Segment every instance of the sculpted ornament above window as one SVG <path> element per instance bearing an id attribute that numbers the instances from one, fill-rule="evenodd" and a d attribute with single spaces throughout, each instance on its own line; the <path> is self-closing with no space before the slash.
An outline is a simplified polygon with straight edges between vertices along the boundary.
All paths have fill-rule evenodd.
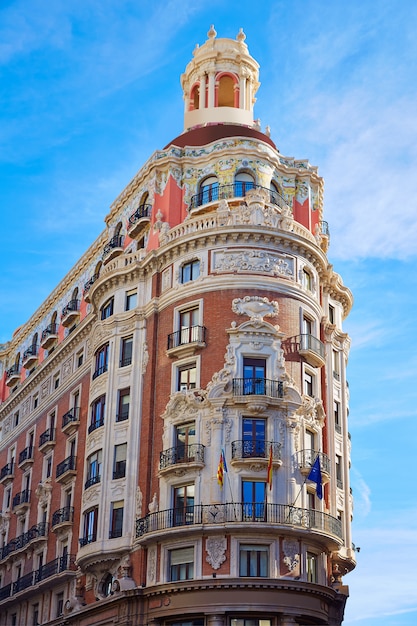
<path id="1" fill-rule="evenodd" d="M 257 296 L 245 296 L 247 297 L 234 299 L 232 303 L 232 311 L 239 315 L 247 315 L 252 322 L 262 322 L 265 317 L 274 317 L 278 315 L 278 302 L 274 301 L 270 301 L 265 296 L 264 298 Z"/>

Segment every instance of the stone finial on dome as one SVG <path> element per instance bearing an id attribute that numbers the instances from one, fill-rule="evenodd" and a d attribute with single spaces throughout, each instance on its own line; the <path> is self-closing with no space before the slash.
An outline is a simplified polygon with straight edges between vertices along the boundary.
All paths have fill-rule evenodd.
<path id="1" fill-rule="evenodd" d="M 246 37 L 245 32 L 244 34 L 243 28 L 240 28 L 240 29 L 236 37 L 236 38 L 239 43 L 243 43 L 245 41 Z"/>
<path id="2" fill-rule="evenodd" d="M 211 25 L 209 31 L 207 33 L 207 37 L 208 35 L 209 39 L 214 39 L 216 37 L 217 33 L 214 27 L 214 25 Z"/>

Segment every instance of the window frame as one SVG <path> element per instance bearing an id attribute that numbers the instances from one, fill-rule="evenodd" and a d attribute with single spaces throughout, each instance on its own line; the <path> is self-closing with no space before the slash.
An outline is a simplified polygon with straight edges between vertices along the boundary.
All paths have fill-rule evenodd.
<path id="1" fill-rule="evenodd" d="M 179 272 L 180 273 L 179 280 L 180 284 L 187 284 L 188 282 L 192 282 L 198 279 L 201 275 L 201 259 L 197 258 L 193 258 L 184 262 L 180 265 Z"/>
<path id="2" fill-rule="evenodd" d="M 187 546 L 177 547 L 168 549 L 168 570 L 167 577 L 169 582 L 177 582 L 185 580 L 193 580 L 195 576 L 195 545 L 189 545 Z M 182 553 L 185 559 L 190 559 L 191 555 L 187 557 L 187 551 L 189 554 L 192 550 L 192 560 L 185 560 L 173 564 L 172 562 L 174 553 L 179 559 Z M 185 576 L 177 575 L 173 575 L 173 566 L 180 572 L 181 567 L 185 566 Z"/>
<path id="3" fill-rule="evenodd" d="M 109 318 L 110 317 L 114 314 L 114 298 L 113 296 L 107 300 L 106 301 L 101 307 L 100 310 L 100 320 L 102 321 Z"/>
<path id="4" fill-rule="evenodd" d="M 129 311 L 135 309 L 137 306 L 137 301 L 138 293 L 137 289 L 133 289 L 125 292 L 125 311 Z M 133 305 L 132 303 L 133 300 Z"/>
<path id="5" fill-rule="evenodd" d="M 118 391 L 117 400 L 117 404 L 116 423 L 125 421 L 129 418 L 130 410 L 131 390 L 130 386 L 119 390 Z M 129 399 L 127 403 L 122 400 L 127 397 Z M 127 405 L 127 410 L 125 409 Z"/>
<path id="6" fill-rule="evenodd" d="M 133 335 L 131 335 L 126 337 L 122 337 L 120 341 L 120 356 L 119 367 L 126 367 L 131 365 L 133 360 Z M 129 350 L 126 350 L 126 346 L 130 345 Z M 128 354 L 130 349 L 130 355 L 125 356 L 127 352 Z"/>
<path id="7" fill-rule="evenodd" d="M 109 539 L 119 538 L 123 536 L 124 505 L 124 500 L 111 502 L 110 520 L 109 535 Z"/>
<path id="8" fill-rule="evenodd" d="M 266 578 L 270 577 L 270 544 L 263 544 L 239 542 L 239 577 L 251 578 L 253 577 L 260 578 Z M 253 552 L 256 556 L 256 573 L 252 573 L 253 564 L 251 555 Z M 243 569 L 243 564 L 242 557 L 245 552 L 247 553 L 247 557 L 245 565 Z M 266 555 L 266 563 L 261 561 L 262 555 Z M 247 573 L 242 573 L 244 569 Z"/>
<path id="9" fill-rule="evenodd" d="M 99 376 L 107 372 L 108 370 L 110 347 L 108 342 L 101 346 L 97 349 L 94 356 L 95 368 L 92 378 L 95 379 Z"/>

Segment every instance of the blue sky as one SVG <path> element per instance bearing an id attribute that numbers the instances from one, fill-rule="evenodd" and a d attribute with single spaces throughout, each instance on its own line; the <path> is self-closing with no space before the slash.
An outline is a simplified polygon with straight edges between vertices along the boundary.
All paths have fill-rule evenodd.
<path id="1" fill-rule="evenodd" d="M 348 373 L 351 394 L 352 482 L 355 501 L 353 540 L 361 549 L 356 570 L 345 579 L 351 590 L 344 624 L 356 626 L 409 626 L 417 624 L 417 508 L 415 484 L 417 338 L 415 327 L 417 296 L 417 211 L 414 185 L 417 168 L 417 4 L 412 0 L 278 0 L 259 3 L 206 0 L 129 1 L 119 0 L 4 0 L 0 5 L 0 262 L 0 343 L 8 340 L 15 328 L 29 317 L 101 231 L 110 204 L 154 150 L 159 149 L 182 131 L 183 103 L 179 80 L 196 43 L 204 43 L 210 23 L 214 23 L 219 36 L 234 37 L 243 26 L 251 53 L 261 65 L 261 84 L 254 114 L 271 127 L 273 138 L 284 155 L 309 159 L 325 178 L 325 215 L 331 230 L 330 260 L 355 295 L 355 306 L 344 326 L 353 339 Z"/>

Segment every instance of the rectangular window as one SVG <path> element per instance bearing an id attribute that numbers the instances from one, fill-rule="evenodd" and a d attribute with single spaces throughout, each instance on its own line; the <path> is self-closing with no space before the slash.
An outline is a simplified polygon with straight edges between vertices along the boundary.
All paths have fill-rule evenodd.
<path id="1" fill-rule="evenodd" d="M 304 394 L 308 396 L 313 397 L 314 393 L 314 378 L 312 374 L 308 372 L 304 372 Z"/>
<path id="2" fill-rule="evenodd" d="M 61 592 L 56 594 L 56 617 L 59 617 L 63 615 L 64 601 L 64 594 L 65 593 Z"/>
<path id="3" fill-rule="evenodd" d="M 177 391 L 185 391 L 196 388 L 197 371 L 196 364 L 195 363 L 187 365 L 178 368 L 178 374 Z"/>
<path id="4" fill-rule="evenodd" d="M 16 427 L 18 426 L 19 422 L 19 411 L 18 411 L 14 414 L 13 419 L 13 426 Z"/>
<path id="5" fill-rule="evenodd" d="M 243 386 L 243 395 L 265 395 L 266 364 L 265 359 L 243 358 L 243 377 L 244 381 Z"/>
<path id="6" fill-rule="evenodd" d="M 33 626 L 38 626 L 39 624 L 39 603 L 35 603 L 37 604 L 32 605 L 32 622 Z"/>
<path id="7" fill-rule="evenodd" d="M 203 341 L 203 338 L 200 338 L 199 333 L 200 326 L 199 325 L 199 307 L 180 312 L 179 319 L 179 323 L 178 340 L 175 345 L 183 345 L 199 341 Z"/>
<path id="8" fill-rule="evenodd" d="M 340 381 L 340 366 L 339 353 L 333 349 L 332 353 L 333 361 L 333 376 L 336 380 Z"/>
<path id="9" fill-rule="evenodd" d="M 175 488 L 174 489 L 174 522 L 176 526 L 180 526 L 190 524 L 192 524 L 194 520 L 194 484 L 190 484 Z"/>
<path id="10" fill-rule="evenodd" d="M 335 428 L 336 432 L 341 433 L 342 428 L 341 430 L 340 411 L 340 404 L 338 401 L 334 401 L 334 416 Z"/>
<path id="11" fill-rule="evenodd" d="M 308 290 L 308 291 L 312 291 L 312 277 L 310 273 L 307 269 L 303 268 L 302 279 L 303 284 L 304 288 Z"/>
<path id="12" fill-rule="evenodd" d="M 342 459 L 340 455 L 336 455 L 336 477 L 337 487 L 342 488 L 343 488 L 343 484 L 342 465 Z"/>
<path id="13" fill-rule="evenodd" d="M 303 334 L 308 335 L 313 335 L 313 322 L 310 318 L 306 317 L 303 317 L 302 332 Z"/>
<path id="14" fill-rule="evenodd" d="M 86 478 L 85 489 L 101 481 L 102 457 L 102 450 L 98 450 L 92 454 L 87 458 L 87 474 Z"/>
<path id="15" fill-rule="evenodd" d="M 128 337 L 126 338 L 122 338 L 121 343 L 120 363 L 120 367 L 124 367 L 132 364 L 132 360 L 133 348 L 133 337 Z"/>
<path id="16" fill-rule="evenodd" d="M 101 320 L 104 320 L 108 318 L 113 315 L 114 302 L 114 298 L 112 298 L 109 300 L 101 307 L 100 312 Z"/>
<path id="17" fill-rule="evenodd" d="M 185 547 L 183 548 L 175 549 L 169 551 L 169 580 L 172 581 L 189 580 L 194 578 L 194 547 Z"/>
<path id="18" fill-rule="evenodd" d="M 331 305 L 329 305 L 329 310 L 328 308 L 329 314 L 329 321 L 331 324 L 335 324 L 335 308 Z"/>
<path id="19" fill-rule="evenodd" d="M 269 573 L 268 568 L 269 546 L 251 545 L 240 545 L 239 564 L 239 572 L 240 576 L 251 577 L 267 577 Z"/>
<path id="20" fill-rule="evenodd" d="M 90 434 L 94 430 L 104 425 L 105 409 L 105 395 L 102 395 L 93 402 L 91 410 L 91 422 L 88 431 Z"/>
<path id="21" fill-rule="evenodd" d="M 112 502 L 111 507 L 111 523 L 109 535 L 109 539 L 121 537 L 123 533 L 123 521 L 124 501 L 119 501 L 117 502 Z"/>
<path id="22" fill-rule="evenodd" d="M 36 394 L 33 399 L 33 407 L 35 410 L 38 406 L 39 401 L 39 397 L 38 394 Z"/>
<path id="23" fill-rule="evenodd" d="M 105 344 L 96 352 L 95 357 L 95 370 L 93 374 L 93 380 L 105 372 L 107 372 L 108 367 L 109 349 L 109 344 Z"/>
<path id="24" fill-rule="evenodd" d="M 97 533 L 98 511 L 98 507 L 95 507 L 84 513 L 83 528 L 83 537 L 80 545 L 85 545 L 92 542 L 96 541 Z"/>
<path id="25" fill-rule="evenodd" d="M 198 278 L 200 274 L 200 261 L 197 259 L 186 263 L 182 265 L 181 270 L 181 283 L 185 283 L 194 280 Z"/>
<path id="26" fill-rule="evenodd" d="M 125 305 L 125 310 L 128 311 L 133 309 L 136 308 L 137 304 L 137 291 L 135 290 L 131 290 L 126 292 Z"/>
<path id="27" fill-rule="evenodd" d="M 54 389 L 56 389 L 58 388 L 60 383 L 60 378 L 58 373 L 57 375 L 55 375 L 53 382 Z"/>
<path id="28" fill-rule="evenodd" d="M 50 478 L 52 474 L 53 456 L 54 455 L 50 454 L 44 458 L 44 477 L 45 479 Z"/>
<path id="29" fill-rule="evenodd" d="M 192 445 L 195 444 L 196 439 L 195 434 L 195 421 L 187 424 L 178 426 L 175 429 L 175 462 L 179 463 L 182 462 L 187 462 L 194 459 L 195 452 Z"/>
<path id="30" fill-rule="evenodd" d="M 317 583 L 317 557 L 314 553 L 307 552 L 306 559 L 306 567 L 307 581 L 313 583 Z"/>
<path id="31" fill-rule="evenodd" d="M 265 518 L 265 492 L 266 484 L 265 482 L 251 481 L 242 481 L 242 496 L 243 516 L 245 521 L 251 520 L 258 521 L 263 521 Z"/>
<path id="32" fill-rule="evenodd" d="M 82 349 L 81 351 L 77 353 L 76 358 L 77 367 L 79 368 L 83 363 L 84 357 L 84 353 Z"/>
<path id="33" fill-rule="evenodd" d="M 114 454 L 113 475 L 113 479 L 125 478 L 126 472 L 127 447 L 127 443 L 123 443 L 114 446 Z"/>
<path id="34" fill-rule="evenodd" d="M 129 388 L 119 390 L 118 399 L 118 408 L 116 418 L 116 422 L 120 422 L 129 419 L 130 397 L 130 388 Z"/>
<path id="35" fill-rule="evenodd" d="M 243 418 L 242 423 L 242 458 L 256 457 L 260 457 L 264 458 L 266 455 L 266 419 L 248 418 Z"/>

